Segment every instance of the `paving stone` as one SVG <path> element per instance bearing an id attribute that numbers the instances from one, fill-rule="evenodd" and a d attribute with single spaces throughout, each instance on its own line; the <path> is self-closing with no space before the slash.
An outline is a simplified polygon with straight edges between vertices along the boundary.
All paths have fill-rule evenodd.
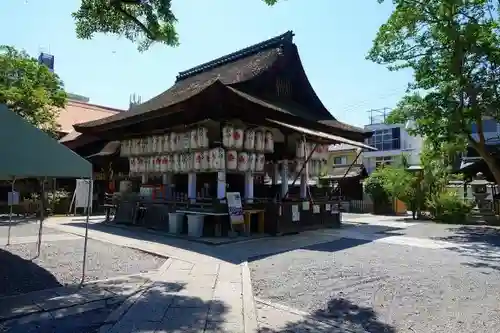
<path id="1" fill-rule="evenodd" d="M 241 295 L 242 293 L 242 285 L 241 281 L 239 282 L 231 282 L 217 281 L 216 285 L 215 286 L 215 294 L 226 293 L 231 293 L 237 295 Z"/>
<path id="2" fill-rule="evenodd" d="M 244 329 L 243 322 L 237 322 L 239 323 L 231 322 L 213 322 L 209 321 L 208 323 L 207 321 L 205 332 L 208 333 L 244 333 Z"/>
<path id="3" fill-rule="evenodd" d="M 126 321 L 132 322 L 151 321 L 161 321 L 165 314 L 169 306 L 173 303 L 175 296 L 171 295 L 159 295 L 152 290 L 148 290 L 132 305 L 128 311 L 121 320 Z"/>
<path id="4" fill-rule="evenodd" d="M 190 275 L 196 276 L 205 275 L 217 275 L 219 270 L 220 264 L 196 264 L 193 268 L 190 273 Z"/>
<path id="5" fill-rule="evenodd" d="M 108 332 L 111 333 L 138 333 L 136 332 L 145 333 L 153 333 L 157 332 L 158 322 L 144 321 L 128 321 L 122 320 L 111 328 Z"/>
<path id="6" fill-rule="evenodd" d="M 155 333 L 176 333 L 197 332 L 203 332 L 206 324 L 206 317 L 208 309 L 204 309 L 198 308 L 195 309 L 191 308 L 176 308 L 172 307 L 167 310 L 167 312 L 165 316 L 158 327 L 158 331 Z"/>
<path id="7" fill-rule="evenodd" d="M 175 270 L 173 271 L 182 270 L 186 270 L 190 271 L 193 269 L 194 265 L 194 264 L 185 261 L 177 260 L 174 259 L 174 260 L 171 265 L 170 264 L 169 271 Z"/>
<path id="8" fill-rule="evenodd" d="M 27 295 L 7 297 L 0 299 L 0 321 L 5 320 L 9 318 L 25 315 L 35 312 L 41 311 L 41 308 L 34 303 L 30 295 L 26 294 Z"/>
<path id="9" fill-rule="evenodd" d="M 50 312 L 51 316 L 55 319 L 57 319 L 73 315 L 77 315 L 86 312 L 98 309 L 105 308 L 106 306 L 106 301 L 102 300 L 98 300 L 100 301 L 95 301 L 84 304 L 56 310 Z"/>

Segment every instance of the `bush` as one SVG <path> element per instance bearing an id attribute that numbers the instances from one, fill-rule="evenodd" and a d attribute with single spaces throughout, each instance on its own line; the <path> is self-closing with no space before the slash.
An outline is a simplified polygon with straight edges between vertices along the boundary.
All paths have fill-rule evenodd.
<path id="1" fill-rule="evenodd" d="M 379 214 L 392 213 L 392 208 L 390 196 L 384 185 L 385 179 L 382 174 L 374 172 L 366 179 L 364 184 L 366 193 L 370 196 L 373 202 L 373 206 L 374 214 Z"/>
<path id="2" fill-rule="evenodd" d="M 460 224 L 465 222 L 469 213 L 471 212 L 473 205 L 462 198 L 455 192 L 447 190 L 436 194 L 432 194 L 426 203 L 427 207 L 432 219 L 440 222 Z"/>

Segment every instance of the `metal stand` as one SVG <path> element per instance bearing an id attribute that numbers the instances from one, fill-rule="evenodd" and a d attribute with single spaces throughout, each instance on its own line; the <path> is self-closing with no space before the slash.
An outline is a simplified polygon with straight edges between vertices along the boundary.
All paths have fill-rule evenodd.
<path id="1" fill-rule="evenodd" d="M 44 203 L 45 197 L 45 186 L 46 178 L 45 178 L 41 181 L 42 183 L 40 205 L 40 220 L 38 236 L 37 249 L 37 257 L 39 257 L 41 252 L 42 233 L 43 227 L 43 223 L 45 212 L 45 207 Z"/>
<path id="2" fill-rule="evenodd" d="M 12 196 L 10 204 L 9 220 L 8 231 L 7 244 L 5 245 L 10 245 L 11 230 L 12 224 L 13 205 L 14 193 L 15 177 L 14 177 L 11 184 L 11 196 Z"/>
<path id="3" fill-rule="evenodd" d="M 84 284 L 85 280 L 86 266 L 87 253 L 88 239 L 88 231 L 89 221 L 90 209 L 89 205 L 91 204 L 92 194 L 92 186 L 93 180 L 91 177 L 88 181 L 88 185 L 89 187 L 88 191 L 87 206 L 86 214 L 85 231 L 84 248 L 83 253 L 82 274 L 81 280 L 81 284 Z"/>

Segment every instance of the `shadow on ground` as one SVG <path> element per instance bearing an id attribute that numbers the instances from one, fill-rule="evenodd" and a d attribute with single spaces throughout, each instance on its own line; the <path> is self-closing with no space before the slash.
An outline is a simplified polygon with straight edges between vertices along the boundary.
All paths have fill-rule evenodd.
<path id="1" fill-rule="evenodd" d="M 367 236 L 366 240 L 360 240 L 348 238 L 343 238 L 350 240 L 340 243 L 337 247 L 330 245 L 332 237 L 335 238 L 333 234 L 329 235 L 327 234 L 323 235 L 317 234 L 308 236 L 304 234 L 292 235 L 287 235 L 279 237 L 271 237 L 263 239 L 255 239 L 242 243 L 218 245 L 209 245 L 184 239 L 156 233 L 131 227 L 119 227 L 104 223 L 98 223 L 94 222 L 89 224 L 89 229 L 138 240 L 141 240 L 163 244 L 209 256 L 235 264 L 239 264 L 245 261 L 250 257 L 254 260 L 298 249 L 306 249 L 316 251 L 326 251 L 330 252 L 342 250 L 347 248 L 365 244 L 373 240 L 395 235 L 387 232 L 400 230 L 400 228 L 389 227 L 385 226 L 355 225 L 347 224 L 340 229 L 331 229 L 334 234 L 337 230 L 364 234 Z M 77 222 L 71 222 L 65 225 L 76 227 L 85 228 L 85 223 Z M 305 240 L 301 244 L 300 237 L 309 237 L 309 240 Z M 327 249 L 320 244 L 329 244 Z M 313 243 L 316 245 L 306 245 L 309 244 Z"/>
<path id="2" fill-rule="evenodd" d="M 36 264 L 30 260 L 26 260 L 6 250 L 0 248 L 0 297 L 15 295 L 51 288 L 59 287 L 61 285 L 53 274 Z"/>
<path id="3" fill-rule="evenodd" d="M 462 264 L 470 267 L 487 269 L 500 270 L 500 228 L 480 226 L 461 226 L 447 229 L 454 234 L 443 237 L 434 237 L 433 239 L 451 242 L 461 245 L 448 249 L 459 253 L 470 258 L 475 259 L 473 262 L 465 262 Z"/>
<path id="4" fill-rule="evenodd" d="M 207 326 L 215 331 L 220 330 L 224 322 L 224 316 L 228 308 L 224 303 L 216 300 L 207 301 L 197 297 L 193 297 L 184 292 L 185 284 L 170 282 L 156 282 L 152 284 L 145 284 L 137 289 L 134 284 L 120 283 L 120 279 L 101 282 L 90 283 L 82 287 L 77 286 L 61 288 L 56 292 L 67 298 L 64 308 L 50 310 L 46 316 L 27 322 L 22 317 L 5 322 L 0 322 L 1 332 L 18 333 L 32 332 L 43 333 L 84 333 L 97 332 L 101 327 L 106 328 L 107 332 L 152 332 L 159 330 L 182 332 L 189 331 L 195 328 L 202 330 Z M 86 311 L 75 311 L 76 307 L 84 308 L 91 303 L 81 304 L 87 299 L 93 299 L 94 304 L 100 304 L 98 308 L 92 307 Z M 51 298 L 44 302 L 36 304 L 40 307 L 45 308 L 56 305 L 51 303 Z M 135 296 L 141 296 L 134 302 L 122 302 L 127 297 Z"/>
<path id="5" fill-rule="evenodd" d="M 348 300 L 336 298 L 329 301 L 326 308 L 314 312 L 302 320 L 286 323 L 285 326 L 277 329 L 269 328 L 261 328 L 259 333 L 283 333 L 306 332 L 329 333 L 333 332 L 344 333 L 364 332 L 369 333 L 395 333 L 396 331 L 394 327 L 378 320 L 378 316 L 372 308 L 359 306 L 354 304 Z"/>

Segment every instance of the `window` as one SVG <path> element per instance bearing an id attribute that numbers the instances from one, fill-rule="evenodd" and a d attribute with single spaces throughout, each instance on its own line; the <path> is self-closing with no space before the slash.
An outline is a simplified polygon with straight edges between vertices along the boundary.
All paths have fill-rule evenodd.
<path id="1" fill-rule="evenodd" d="M 336 156 L 338 157 L 334 157 L 334 164 L 337 165 L 343 165 L 347 164 L 347 156 Z"/>
<path id="2" fill-rule="evenodd" d="M 400 138 L 401 132 L 399 127 L 397 128 L 378 130 L 374 131 L 372 137 L 367 140 L 367 144 L 376 148 L 380 151 L 399 150 L 401 146 Z"/>
<path id="3" fill-rule="evenodd" d="M 378 167 L 384 165 L 391 165 L 394 161 L 394 157 L 392 156 L 385 156 L 381 157 L 376 157 L 375 162 L 376 167 Z"/>

